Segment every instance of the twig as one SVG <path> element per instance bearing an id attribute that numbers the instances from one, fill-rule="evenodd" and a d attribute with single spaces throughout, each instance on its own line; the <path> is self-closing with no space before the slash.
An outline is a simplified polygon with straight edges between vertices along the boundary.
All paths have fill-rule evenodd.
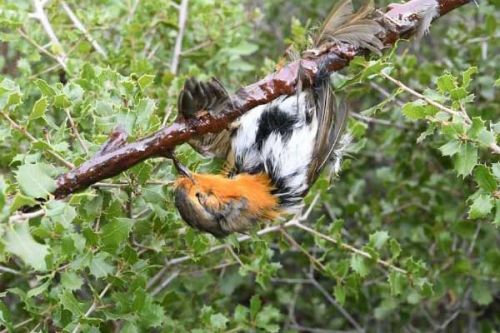
<path id="1" fill-rule="evenodd" d="M 358 331 L 351 330 L 347 331 L 341 330 L 334 330 L 318 328 L 304 326 L 297 324 L 293 324 L 288 326 L 291 328 L 297 330 L 300 332 L 317 333 L 353 333 Z"/>
<path id="2" fill-rule="evenodd" d="M 56 61 L 58 66 L 62 67 L 60 62 L 56 55 L 50 52 L 44 47 L 39 44 L 30 37 L 25 32 L 22 28 L 20 28 L 16 31 L 31 44 L 39 51 L 52 59 Z"/>
<path id="3" fill-rule="evenodd" d="M 65 109 L 64 110 L 68 118 L 69 123 L 72 131 L 75 136 L 79 142 L 85 153 L 88 155 L 89 151 L 87 146 L 85 142 L 83 140 L 78 130 L 70 113 L 69 110 Z"/>
<path id="4" fill-rule="evenodd" d="M 465 110 L 457 111 L 451 109 L 417 92 L 400 81 L 383 72 L 380 72 L 380 76 L 381 75 L 409 93 L 423 100 L 429 104 L 434 106 L 440 110 L 453 116 L 457 116 L 463 118 L 466 124 L 471 125 L 472 121 Z M 495 143 L 489 144 L 489 147 L 492 152 L 496 154 L 500 154 L 500 147 Z"/>
<path id="5" fill-rule="evenodd" d="M 34 8 L 35 10 L 31 17 L 37 19 L 41 24 L 43 28 L 48 36 L 50 40 L 52 45 L 54 46 L 58 53 L 55 57 L 61 66 L 67 71 L 67 65 L 66 67 L 67 60 L 67 56 L 65 52 L 62 47 L 62 45 L 59 40 L 55 33 L 45 12 L 44 7 L 45 1 L 39 0 L 33 0 Z"/>
<path id="6" fill-rule="evenodd" d="M 178 270 L 176 270 L 164 280 L 162 282 L 158 287 L 151 292 L 151 295 L 154 296 L 158 294 L 160 292 L 171 282 L 179 275 L 180 271 Z"/>
<path id="7" fill-rule="evenodd" d="M 352 246 L 338 241 L 309 227 L 304 225 L 297 221 L 291 221 L 293 226 L 295 226 L 312 234 L 320 238 L 322 238 L 343 248 L 357 254 L 369 259 L 373 260 L 374 258 L 368 253 L 364 251 L 358 249 Z M 406 275 L 409 273 L 405 270 L 400 268 L 386 261 L 377 258 L 376 262 L 383 266 L 389 268 Z"/>
<path id="8" fill-rule="evenodd" d="M 355 118 L 364 122 L 369 123 L 378 124 L 386 126 L 394 127 L 400 129 L 407 129 L 408 127 L 404 125 L 381 119 L 378 119 L 365 116 L 358 113 L 353 112 L 349 113 Z"/>
<path id="9" fill-rule="evenodd" d="M 376 83 L 372 81 L 371 83 L 370 81 L 370 86 L 372 87 L 380 93 L 384 97 L 394 101 L 400 107 L 404 105 L 404 102 L 397 98 L 382 87 Z"/>
<path id="10" fill-rule="evenodd" d="M 302 253 L 308 257 L 311 263 L 318 267 L 321 271 L 325 271 L 326 267 L 317 259 L 313 256 L 299 244 L 293 238 L 285 229 L 282 229 L 281 232 L 291 245 L 294 246 L 299 249 Z"/>
<path id="11" fill-rule="evenodd" d="M 170 68 L 173 74 L 177 74 L 179 64 L 179 60 L 182 52 L 182 44 L 186 23 L 187 19 L 188 5 L 188 0 L 182 0 L 180 4 L 179 10 L 178 27 L 178 33 L 176 39 L 172 60 Z"/>
<path id="12" fill-rule="evenodd" d="M 129 24 L 132 20 L 136 11 L 137 8 L 140 1 L 141 0 L 135 0 L 132 6 L 129 10 L 126 21 L 126 24 Z M 117 39 L 116 50 L 118 51 L 120 50 L 122 42 L 123 42 L 123 37 L 120 33 L 118 40 Z"/>
<path id="13" fill-rule="evenodd" d="M 326 298 L 328 302 L 334 306 L 347 320 L 356 330 L 358 332 L 365 332 L 364 328 L 340 305 L 323 287 L 312 275 L 309 278 L 312 285 Z"/>
<path id="14" fill-rule="evenodd" d="M 23 222 L 30 219 L 42 216 L 46 214 L 45 208 L 44 210 L 43 208 L 36 211 L 28 213 L 18 213 L 9 217 L 9 223 L 16 223 Z"/>
<path id="15" fill-rule="evenodd" d="M 451 109 L 417 92 L 411 88 L 407 86 L 400 81 L 383 72 L 380 72 L 380 75 L 389 80 L 398 86 L 402 89 L 415 96 L 423 100 L 429 104 L 439 109 L 440 110 L 453 116 L 458 116 L 464 118 L 465 121 L 470 124 L 472 122 L 468 116 L 464 117 L 462 113 Z"/>
<path id="16" fill-rule="evenodd" d="M 12 274 L 17 275 L 22 275 L 22 273 L 18 271 L 11 268 L 0 265 L 0 271 L 3 272 Z"/>
<path id="17" fill-rule="evenodd" d="M 11 118 L 10 118 L 8 114 L 2 111 L 0 111 L 0 115 L 4 117 L 9 123 L 11 127 L 23 134 L 26 138 L 27 137 L 31 142 L 36 143 L 41 141 L 37 139 L 32 135 L 22 126 L 18 124 Z M 56 152 L 51 149 L 47 149 L 49 150 L 44 150 L 51 155 L 67 167 L 71 169 L 73 169 L 75 166 L 71 163 L 67 161 L 60 155 Z"/>
<path id="18" fill-rule="evenodd" d="M 98 301 L 102 299 L 105 295 L 109 289 L 112 285 L 112 283 L 108 283 L 101 292 L 98 297 L 98 300 L 96 300 L 94 300 L 94 301 L 87 311 L 85 313 L 80 319 L 86 318 L 96 309 Z M 81 324 L 79 322 L 72 331 L 72 333 L 76 333 L 80 331 Z"/>
<path id="19" fill-rule="evenodd" d="M 91 44 L 97 52 L 103 56 L 105 58 L 107 58 L 107 53 L 92 36 L 87 30 L 85 27 L 75 14 L 67 3 L 63 0 L 60 3 L 62 7 L 76 28 L 82 32 L 85 37 Z"/>
<path id="20" fill-rule="evenodd" d="M 17 329 L 33 321 L 34 319 L 35 318 L 31 318 L 26 320 L 25 320 L 17 324 L 12 328 Z M 9 332 L 9 331 L 6 327 L 4 330 L 0 331 L 0 333 L 5 333 Z"/>
<path id="21" fill-rule="evenodd" d="M 232 246 L 227 246 L 227 249 L 236 261 L 240 266 L 244 266 L 244 264 L 236 253 L 233 249 Z"/>

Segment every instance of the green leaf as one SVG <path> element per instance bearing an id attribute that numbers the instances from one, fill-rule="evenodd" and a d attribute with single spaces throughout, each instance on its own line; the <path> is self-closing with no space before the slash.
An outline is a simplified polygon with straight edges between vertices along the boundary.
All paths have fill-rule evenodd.
<path id="1" fill-rule="evenodd" d="M 56 95 L 56 91 L 51 87 L 49 86 L 47 82 L 41 79 L 37 79 L 36 81 L 35 79 L 35 83 L 40 90 L 44 96 L 52 97 Z"/>
<path id="2" fill-rule="evenodd" d="M 478 141 L 481 145 L 487 147 L 495 142 L 495 135 L 492 131 L 488 130 L 485 126 L 485 121 L 479 117 L 472 117 L 472 124 L 467 132 L 468 136 L 473 139 Z"/>
<path id="3" fill-rule="evenodd" d="M 488 192 L 494 192 L 497 188 L 497 184 L 496 180 L 493 176 L 489 168 L 483 165 L 479 165 L 475 168 L 474 173 L 474 177 L 477 183 L 480 187 L 482 189 Z"/>
<path id="4" fill-rule="evenodd" d="M 68 271 L 61 274 L 61 280 L 62 286 L 66 289 L 70 291 L 72 291 L 80 289 L 83 284 L 83 280 L 79 275 L 74 272 L 70 271 Z"/>
<path id="5" fill-rule="evenodd" d="M 52 200 L 46 205 L 47 211 L 46 216 L 50 218 L 54 222 L 59 224 L 65 228 L 69 228 L 71 224 L 76 217 L 77 216 L 76 209 L 67 203 L 63 201 L 59 200 Z"/>
<path id="6" fill-rule="evenodd" d="M 482 146 L 487 147 L 494 143 L 495 143 L 495 135 L 491 131 L 484 128 L 478 133 L 477 138 L 478 141 Z"/>
<path id="7" fill-rule="evenodd" d="M 474 219 L 480 218 L 485 216 L 489 214 L 491 211 L 493 207 L 493 202 L 492 198 L 488 195 L 483 194 L 478 196 L 474 199 L 473 203 L 470 208 L 469 213 L 469 218 Z"/>
<path id="8" fill-rule="evenodd" d="M 241 42 L 239 45 L 233 46 L 229 52 L 232 54 L 244 56 L 249 55 L 253 53 L 258 50 L 258 46 L 252 43 L 246 42 Z"/>
<path id="9" fill-rule="evenodd" d="M 90 272 L 95 278 L 99 278 L 107 276 L 113 273 L 114 269 L 112 265 L 107 262 L 107 258 L 108 256 L 106 253 L 100 252 L 92 258 L 90 266 Z"/>
<path id="10" fill-rule="evenodd" d="M 54 104 L 53 104 L 55 107 L 63 109 L 71 106 L 71 102 L 69 98 L 64 94 L 58 94 L 54 99 Z"/>
<path id="11" fill-rule="evenodd" d="M 494 176 L 495 176 L 497 180 L 500 180 L 500 162 L 497 162 L 492 164 L 492 171 Z"/>
<path id="12" fill-rule="evenodd" d="M 148 86 L 154 81 L 155 76 L 153 75 L 144 74 L 138 79 L 138 83 L 140 87 L 141 90 L 143 90 Z"/>
<path id="13" fill-rule="evenodd" d="M 465 71 L 462 73 L 462 87 L 467 88 L 468 88 L 469 84 L 470 84 L 472 75 L 478 72 L 478 71 L 477 67 L 471 66 L 473 67 L 470 67 Z"/>
<path id="14" fill-rule="evenodd" d="M 391 291 L 391 295 L 396 296 L 402 294 L 403 291 L 406 283 L 406 277 L 402 274 L 393 270 L 390 271 L 389 278 L 388 278 Z"/>
<path id="15" fill-rule="evenodd" d="M 346 292 L 345 287 L 340 284 L 337 284 L 334 289 L 334 294 L 335 298 L 339 303 L 339 304 L 343 305 L 345 304 L 346 296 Z"/>
<path id="16" fill-rule="evenodd" d="M 490 304 L 493 300 L 492 291 L 492 289 L 490 288 L 484 283 L 480 281 L 476 281 L 473 285 L 472 290 L 472 297 L 474 301 L 480 305 L 486 305 Z"/>
<path id="17" fill-rule="evenodd" d="M 114 252 L 118 249 L 119 245 L 123 243 L 127 239 L 130 232 L 134 224 L 134 220 L 126 218 L 116 218 L 110 222 L 102 227 L 102 232 L 101 241 L 104 246 L 103 247 L 104 251 Z"/>
<path id="18" fill-rule="evenodd" d="M 493 224 L 498 227 L 500 227 L 500 199 L 496 199 L 495 202 L 495 217 L 493 221 Z"/>
<path id="19" fill-rule="evenodd" d="M 18 169 L 16 177 L 22 191 L 27 195 L 34 198 L 45 198 L 56 189 L 56 181 L 50 177 L 52 169 L 49 165 L 41 163 L 36 164 L 27 164 L 23 165 Z"/>
<path id="20" fill-rule="evenodd" d="M 260 299 L 258 295 L 253 295 L 250 301 L 250 312 L 252 317 L 255 318 L 262 306 L 261 300 Z"/>
<path id="21" fill-rule="evenodd" d="M 468 95 L 467 90 L 461 87 L 460 88 L 456 88 L 450 91 L 450 97 L 454 100 L 456 101 L 459 100 L 466 98 Z"/>
<path id="22" fill-rule="evenodd" d="M 437 112 L 436 108 L 432 106 L 427 104 L 424 100 L 418 98 L 418 100 L 405 104 L 402 109 L 402 113 L 410 120 L 417 120 L 425 118 L 427 116 L 431 116 L 436 114 Z"/>
<path id="23" fill-rule="evenodd" d="M 227 317 L 220 313 L 218 313 L 210 316 L 210 322 L 213 328 L 221 330 L 225 329 L 229 320 Z"/>
<path id="24" fill-rule="evenodd" d="M 34 288 L 30 289 L 27 293 L 27 297 L 30 298 L 35 297 L 38 295 L 39 295 L 47 290 L 51 282 L 51 279 L 47 279 L 45 282 Z"/>
<path id="25" fill-rule="evenodd" d="M 73 315 L 81 317 L 84 314 L 83 309 L 83 304 L 78 302 L 71 291 L 65 290 L 60 297 L 60 301 L 64 308 L 70 311 Z"/>
<path id="26" fill-rule="evenodd" d="M 48 100 L 47 97 L 41 97 L 40 99 L 36 101 L 34 105 L 31 113 L 29 117 L 29 120 L 33 120 L 44 117 L 48 104 Z"/>
<path id="27" fill-rule="evenodd" d="M 364 258 L 357 254 L 355 254 L 351 256 L 351 258 L 350 265 L 354 272 L 358 273 L 361 277 L 365 277 L 369 273 L 369 269 L 366 263 Z"/>
<path id="28" fill-rule="evenodd" d="M 38 201 L 30 197 L 24 195 L 20 193 L 17 193 L 14 198 L 10 207 L 10 213 L 12 213 L 23 207 L 31 207 L 40 204 Z"/>
<path id="29" fill-rule="evenodd" d="M 7 230 L 4 241 L 6 247 L 6 251 L 19 257 L 27 264 L 34 268 L 36 270 L 45 271 L 47 267 L 44 259 L 49 252 L 49 247 L 36 242 L 30 234 L 29 227 L 27 221 L 10 226 Z"/>
<path id="30" fill-rule="evenodd" d="M 452 156 L 459 152 L 461 144 L 458 140 L 452 140 L 447 143 L 439 148 L 443 156 Z"/>
<path id="31" fill-rule="evenodd" d="M 369 236 L 369 244 L 373 246 L 377 249 L 379 250 L 382 248 L 389 238 L 388 232 L 384 231 L 377 231 Z"/>
<path id="32" fill-rule="evenodd" d="M 389 242 L 389 248 L 393 259 L 398 258 L 401 252 L 401 247 L 399 243 L 396 239 L 391 239 Z"/>
<path id="33" fill-rule="evenodd" d="M 455 169 L 459 175 L 464 176 L 464 177 L 470 174 L 476 165 L 478 157 L 478 152 L 477 148 L 470 143 L 465 143 L 460 146 L 460 150 L 457 156 L 455 156 Z"/>
<path id="34" fill-rule="evenodd" d="M 443 93 L 447 93 L 451 92 L 455 87 L 456 89 L 456 81 L 455 77 L 450 74 L 444 74 L 437 79 L 437 86 L 439 91 Z"/>
<path id="35" fill-rule="evenodd" d="M 145 130 L 148 128 L 151 117 L 155 109 L 155 103 L 152 99 L 148 98 L 145 98 L 140 100 L 136 108 L 137 113 L 136 124 L 138 126 L 142 129 Z"/>

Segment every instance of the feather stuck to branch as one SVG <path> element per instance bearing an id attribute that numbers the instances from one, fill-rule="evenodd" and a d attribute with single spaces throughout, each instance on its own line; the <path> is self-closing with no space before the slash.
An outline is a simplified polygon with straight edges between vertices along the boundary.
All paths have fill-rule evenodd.
<path id="1" fill-rule="evenodd" d="M 297 78 L 301 77 L 301 85 L 306 86 L 314 82 L 320 63 L 330 72 L 336 71 L 346 66 L 357 55 L 362 55 L 371 49 L 379 50 L 381 42 L 386 47 L 393 45 L 399 38 L 406 38 L 427 30 L 431 21 L 469 2 L 469 0 L 411 0 L 403 4 L 389 6 L 385 13 L 378 12 L 377 16 L 369 23 L 356 14 L 352 14 L 352 8 L 349 2 L 342 2 L 332 13 L 337 19 L 340 17 L 351 25 L 363 26 L 365 33 L 352 36 L 349 26 L 336 32 L 331 16 L 327 19 L 319 38 L 328 38 L 328 46 L 305 53 L 303 59 L 292 62 L 278 71 L 253 84 L 240 89 L 231 98 L 230 108 L 213 117 L 208 113 L 196 118 L 185 120 L 179 119 L 173 124 L 137 142 L 112 144 L 95 156 L 78 167 L 58 177 L 55 196 L 60 198 L 85 188 L 104 179 L 115 176 L 140 162 L 153 157 L 168 157 L 170 150 L 194 137 L 210 133 L 217 133 L 227 128 L 235 119 L 256 106 L 268 103 L 280 96 L 294 94 L 298 85 Z M 361 11 L 372 11 L 369 3 Z"/>

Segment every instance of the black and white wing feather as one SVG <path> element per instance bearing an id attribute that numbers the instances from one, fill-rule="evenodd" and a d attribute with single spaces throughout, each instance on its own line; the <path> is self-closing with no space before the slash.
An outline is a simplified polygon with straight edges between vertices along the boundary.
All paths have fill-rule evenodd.
<path id="1" fill-rule="evenodd" d="M 209 81 L 199 81 L 194 78 L 189 78 L 185 83 L 184 87 L 179 96 L 178 101 L 178 111 L 180 115 L 186 119 L 193 118 L 199 113 L 204 112 L 208 112 L 214 115 L 224 110 L 228 103 L 230 103 L 230 98 L 227 92 L 223 86 L 217 79 L 213 78 Z M 225 158 L 230 148 L 230 130 L 224 130 L 218 133 L 213 133 L 205 134 L 204 136 L 189 140 L 189 144 L 200 153 L 205 156 L 212 157 Z"/>

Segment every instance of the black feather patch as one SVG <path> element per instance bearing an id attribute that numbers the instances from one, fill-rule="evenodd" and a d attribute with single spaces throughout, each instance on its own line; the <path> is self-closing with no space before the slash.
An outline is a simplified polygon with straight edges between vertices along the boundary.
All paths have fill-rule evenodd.
<path id="1" fill-rule="evenodd" d="M 297 117 L 295 116 L 279 110 L 278 106 L 275 106 L 263 112 L 259 120 L 258 130 L 256 134 L 256 140 L 255 144 L 260 151 L 265 141 L 271 134 L 271 133 L 275 132 L 280 134 L 284 142 L 286 142 L 293 132 L 294 127 L 297 122 Z"/>

